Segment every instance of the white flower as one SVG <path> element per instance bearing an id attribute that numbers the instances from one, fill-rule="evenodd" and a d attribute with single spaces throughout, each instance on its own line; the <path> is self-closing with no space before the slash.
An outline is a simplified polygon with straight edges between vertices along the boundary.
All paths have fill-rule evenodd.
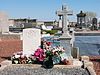
<path id="1" fill-rule="evenodd" d="M 12 59 L 15 59 L 15 56 L 12 56 Z"/>
<path id="2" fill-rule="evenodd" d="M 18 64 L 18 60 L 14 60 L 15 64 Z"/>
<path id="3" fill-rule="evenodd" d="M 33 62 L 31 61 L 30 59 L 29 63 Z"/>
<path id="4" fill-rule="evenodd" d="M 15 55 L 15 58 L 19 58 L 21 56 L 19 55 Z"/>

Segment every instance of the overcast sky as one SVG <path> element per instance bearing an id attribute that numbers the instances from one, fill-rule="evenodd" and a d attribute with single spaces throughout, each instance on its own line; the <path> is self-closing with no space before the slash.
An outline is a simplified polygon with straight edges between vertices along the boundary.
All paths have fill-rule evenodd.
<path id="1" fill-rule="evenodd" d="M 100 17 L 100 0 L 0 0 L 0 11 L 5 11 L 7 12 L 10 19 L 17 18 L 27 18 L 29 17 L 33 19 L 37 19 L 41 21 L 48 20 L 46 21 L 50 20 L 54 20 L 57 19 L 58 21 L 58 16 L 55 14 L 56 10 L 61 10 L 62 8 L 62 4 L 67 4 L 68 6 L 68 10 L 73 10 L 74 12 L 74 14 L 73 15 L 68 17 L 70 21 L 76 21 L 76 14 L 80 12 L 80 10 L 87 11 L 91 11 L 97 13 L 98 16 L 96 17 Z"/>

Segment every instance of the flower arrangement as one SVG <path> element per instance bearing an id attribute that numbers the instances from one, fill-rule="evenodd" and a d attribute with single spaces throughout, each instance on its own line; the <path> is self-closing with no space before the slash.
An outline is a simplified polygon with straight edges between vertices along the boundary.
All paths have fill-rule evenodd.
<path id="1" fill-rule="evenodd" d="M 24 56 L 22 50 L 21 52 L 17 52 L 13 54 L 12 59 L 12 63 L 17 64 L 32 64 L 33 62 L 32 58 L 30 57 L 28 57 Z"/>
<path id="2" fill-rule="evenodd" d="M 64 53 L 64 48 L 62 47 L 58 47 L 54 48 L 56 47 L 51 47 L 51 42 L 47 42 L 46 40 L 42 43 L 45 43 L 43 45 L 43 49 L 39 49 L 35 50 L 35 52 L 34 53 L 29 56 L 31 57 L 27 57 L 23 55 L 23 52 L 18 52 L 13 54 L 12 58 L 12 62 L 15 64 L 34 64 L 35 63 L 44 65 L 44 67 L 47 67 L 48 65 L 49 68 L 53 66 L 55 64 L 61 64 L 59 63 L 66 65 L 71 65 L 71 62 L 69 61 L 68 60 L 66 53 Z"/>
<path id="3" fill-rule="evenodd" d="M 37 63 L 43 62 L 43 61 L 46 56 L 43 49 L 37 49 L 33 55 L 34 57 L 34 61 Z"/>

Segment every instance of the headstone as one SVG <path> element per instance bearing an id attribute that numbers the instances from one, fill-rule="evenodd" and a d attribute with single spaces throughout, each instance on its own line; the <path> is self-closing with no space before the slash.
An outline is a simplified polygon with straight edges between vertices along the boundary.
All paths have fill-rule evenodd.
<path id="1" fill-rule="evenodd" d="M 97 18 L 93 18 L 92 21 L 92 30 L 97 30 L 98 28 L 97 22 Z"/>
<path id="2" fill-rule="evenodd" d="M 73 57 L 74 58 L 78 59 L 79 57 L 79 48 L 77 47 L 73 47 L 72 51 L 71 52 L 71 53 Z"/>
<path id="3" fill-rule="evenodd" d="M 97 18 L 93 18 L 92 23 L 94 26 L 96 24 L 97 26 Z"/>
<path id="4" fill-rule="evenodd" d="M 62 28 L 62 23 L 61 16 L 59 16 L 59 28 Z"/>
<path id="5" fill-rule="evenodd" d="M 9 32 L 9 28 L 8 19 L 8 14 L 7 13 L 3 11 L 4 12 L 0 12 L 0 32 L 5 33 L 5 32 Z"/>
<path id="6" fill-rule="evenodd" d="M 71 37 L 68 30 L 68 28 L 67 24 L 68 26 L 67 22 L 68 24 L 67 19 L 68 21 L 67 15 L 72 15 L 73 13 L 73 11 L 68 11 L 67 9 L 67 5 L 65 4 L 63 4 L 62 9 L 62 11 L 58 11 L 56 12 L 58 16 L 59 15 L 63 16 L 62 22 L 63 26 L 63 33 L 61 37 L 59 38 L 60 40 L 60 46 L 64 47 L 65 51 L 65 52 L 70 60 L 71 57 L 72 59 L 71 51 L 71 47 L 70 40 L 71 42 Z"/>
<path id="7" fill-rule="evenodd" d="M 41 34 L 40 29 L 30 28 L 28 29 L 24 29 L 23 32 L 23 54 L 27 56 L 30 56 L 30 54 L 33 54 L 35 50 L 39 48 L 41 43 Z"/>

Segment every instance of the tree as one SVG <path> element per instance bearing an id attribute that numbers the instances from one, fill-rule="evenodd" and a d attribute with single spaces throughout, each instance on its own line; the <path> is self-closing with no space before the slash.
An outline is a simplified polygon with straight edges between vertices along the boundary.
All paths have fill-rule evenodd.
<path id="1" fill-rule="evenodd" d="M 86 14 L 86 22 L 91 23 L 92 23 L 92 19 L 95 18 L 96 18 L 97 14 L 94 12 L 90 12 L 89 11 L 85 12 Z"/>

